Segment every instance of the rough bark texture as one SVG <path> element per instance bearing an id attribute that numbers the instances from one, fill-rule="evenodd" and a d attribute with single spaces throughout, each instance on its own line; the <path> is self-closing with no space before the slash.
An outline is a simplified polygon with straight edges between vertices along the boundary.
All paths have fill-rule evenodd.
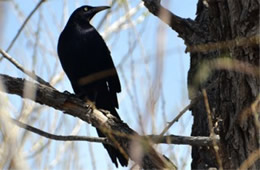
<path id="1" fill-rule="evenodd" d="M 210 108 L 212 117 L 212 128 L 220 137 L 219 151 L 217 152 L 220 159 L 216 159 L 216 152 L 212 147 L 193 146 L 192 153 L 192 169 L 206 169 L 213 167 L 228 169 L 238 169 L 245 160 L 249 160 L 247 164 L 243 164 L 243 168 L 260 169 L 259 129 L 260 99 L 259 42 L 259 0 L 199 0 L 197 7 L 197 16 L 195 20 L 180 18 L 160 5 L 160 0 L 143 0 L 145 5 L 151 13 L 158 17 L 178 33 L 180 37 L 184 40 L 191 57 L 190 68 L 188 75 L 189 96 L 192 101 L 201 95 L 202 89 L 206 89 L 206 94 Z M 199 100 L 192 106 L 191 110 L 194 117 L 194 123 L 192 129 L 192 136 L 209 136 L 210 132 L 207 113 L 204 99 Z M 167 15 L 167 21 L 163 15 Z"/>
<path id="2" fill-rule="evenodd" d="M 213 0 L 205 1 L 199 0 L 197 8 L 197 16 L 196 21 L 204 31 L 204 37 L 201 39 L 193 39 L 191 46 L 202 44 L 213 43 L 219 44 L 220 49 L 211 49 L 204 46 L 203 52 L 191 52 L 191 63 L 188 75 L 189 92 L 191 100 L 202 89 L 213 83 L 214 87 L 207 91 L 210 106 L 213 117 L 213 125 L 216 125 L 215 129 L 217 129 L 220 136 L 220 158 L 224 169 L 237 169 L 254 151 L 258 150 L 260 138 L 259 127 L 256 122 L 260 122 L 253 116 L 259 116 L 259 94 L 260 83 L 259 72 L 253 75 L 249 74 L 245 74 L 246 70 L 239 70 L 240 72 L 228 69 L 219 69 L 213 70 L 206 80 L 203 78 L 207 73 L 199 71 L 203 62 L 221 58 L 235 59 L 252 65 L 259 69 L 259 41 L 254 44 L 249 43 L 242 46 L 227 46 L 223 48 L 223 42 L 231 40 L 238 40 L 245 37 L 259 36 L 259 0 Z M 219 163 L 216 160 L 215 152 L 212 148 L 206 147 L 193 147 L 192 152 L 192 169 L 204 169 L 212 167 L 219 167 Z M 194 117 L 194 123 L 192 129 L 192 136 L 209 136 L 210 133 L 208 125 L 208 119 L 203 98 L 199 103 L 193 106 L 191 110 Z M 260 161 L 258 160 L 249 168 L 254 169 L 260 169 Z M 255 101 L 256 105 L 256 109 L 253 113 L 251 106 Z"/>

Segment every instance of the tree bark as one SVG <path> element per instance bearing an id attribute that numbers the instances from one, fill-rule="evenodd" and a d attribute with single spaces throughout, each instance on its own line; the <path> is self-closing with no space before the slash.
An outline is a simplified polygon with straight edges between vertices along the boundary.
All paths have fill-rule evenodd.
<path id="1" fill-rule="evenodd" d="M 259 42 L 259 0 L 199 0 L 197 6 L 197 16 L 195 20 L 180 18 L 160 5 L 160 0 L 143 0 L 145 5 L 151 13 L 158 17 L 178 33 L 180 37 L 184 40 L 191 58 L 188 76 L 189 98 L 193 101 L 203 93 L 204 97 L 191 106 L 191 110 L 194 117 L 194 122 L 192 128 L 192 136 L 208 136 L 217 133 L 220 137 L 220 144 L 211 147 L 193 146 L 192 151 L 192 169 L 206 169 L 215 167 L 221 169 L 232 169 L 243 168 L 260 169 L 259 129 L 260 99 Z M 166 14 L 168 19 L 164 18 Z"/>
<path id="2" fill-rule="evenodd" d="M 213 119 L 213 128 L 220 136 L 220 144 L 219 148 L 220 160 L 216 159 L 216 152 L 213 148 L 205 147 L 198 147 L 194 146 L 192 149 L 192 169 L 204 169 L 214 167 L 228 169 L 236 169 L 240 167 L 243 162 L 249 158 L 251 154 L 257 152 L 259 157 L 259 115 L 260 111 L 259 102 L 260 83 L 259 70 L 259 1 L 255 0 L 213 0 L 207 1 L 199 0 L 197 8 L 197 16 L 196 20 L 204 30 L 206 37 L 200 40 L 196 40 L 189 46 L 203 45 L 195 51 L 191 51 L 191 63 L 188 75 L 189 94 L 191 99 L 203 89 L 212 84 L 216 87 L 206 91 Z M 207 113 L 205 106 L 205 100 L 201 99 L 199 103 L 193 106 L 191 110 L 194 117 L 194 121 L 192 129 L 192 136 L 209 136 L 210 132 Z M 247 74 L 248 67 L 239 67 L 246 70 L 233 69 L 238 65 L 237 62 L 230 62 L 228 67 L 225 69 L 214 67 L 215 61 L 223 58 L 242 63 L 241 66 L 250 65 L 256 68 L 256 73 Z M 260 160 L 255 160 L 251 157 L 251 162 L 246 167 L 253 169 L 260 169 Z M 240 39 L 245 38 L 249 41 L 238 47 L 235 42 L 231 45 L 225 42 L 242 40 Z M 210 68 L 206 71 L 202 69 L 204 62 L 209 60 L 214 69 Z M 250 38 L 256 36 L 256 43 L 250 44 Z M 214 43 L 216 48 L 211 48 L 210 44 Z M 222 60 L 224 66 L 226 60 Z"/>

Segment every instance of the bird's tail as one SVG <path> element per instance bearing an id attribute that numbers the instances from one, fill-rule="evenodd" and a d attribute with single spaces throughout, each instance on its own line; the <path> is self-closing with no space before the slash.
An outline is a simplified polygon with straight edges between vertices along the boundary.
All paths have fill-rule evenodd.
<path id="1" fill-rule="evenodd" d="M 127 166 L 128 164 L 128 159 L 126 155 L 122 154 L 119 150 L 112 146 L 107 144 L 103 144 L 103 145 L 107 151 L 112 161 L 116 166 L 117 168 L 118 166 L 118 164 L 117 159 L 120 162 L 121 166 Z M 112 114 L 120 119 L 118 114 L 116 110 L 114 109 L 116 108 L 114 108 L 110 110 L 111 114 Z M 98 136 L 101 137 L 107 137 L 100 131 L 102 130 L 97 129 Z"/>

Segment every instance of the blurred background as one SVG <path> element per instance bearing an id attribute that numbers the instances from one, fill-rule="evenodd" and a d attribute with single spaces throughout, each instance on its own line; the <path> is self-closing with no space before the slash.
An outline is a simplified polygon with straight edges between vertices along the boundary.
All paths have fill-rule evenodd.
<path id="1" fill-rule="evenodd" d="M 143 135 L 152 134 L 159 134 L 167 124 L 189 103 L 187 91 L 187 74 L 189 67 L 189 55 L 184 53 L 185 49 L 184 43 L 173 30 L 150 13 L 144 6 L 141 0 L 133 0 L 129 1 L 123 0 L 47 0 L 42 4 L 28 21 L 15 41 L 13 40 L 25 20 L 39 2 L 39 0 L 0 0 L 0 48 L 6 51 L 25 68 L 33 72 L 62 92 L 66 90 L 73 93 L 70 83 L 62 69 L 57 54 L 57 44 L 58 38 L 72 12 L 78 7 L 85 5 L 97 6 L 110 5 L 111 9 L 98 14 L 92 19 L 92 23 L 103 36 L 111 52 L 112 57 L 117 68 L 121 82 L 122 91 L 119 95 L 119 115 L 132 129 Z M 8 121 L 9 116 L 45 131 L 59 135 L 70 135 L 97 136 L 95 128 L 78 119 L 64 114 L 47 106 L 40 105 L 28 100 L 24 100 L 17 96 L 4 94 L 0 92 L 0 156 L 0 169 L 7 169 L 19 168 L 24 169 L 116 169 L 102 145 L 88 142 L 67 142 L 50 140 L 17 127 Z M 172 145 L 160 144 L 156 146 L 158 151 L 171 159 L 179 169 L 190 169 L 191 155 L 191 147 L 186 145 Z M 196 10 L 196 1 L 188 0 L 184 1 L 172 0 L 163 0 L 161 4 L 180 17 L 194 19 Z M 167 134 L 182 135 L 190 136 L 192 121 L 191 113 L 187 112 L 180 120 L 171 127 Z M 8 60 L 0 58 L 0 73 L 32 80 L 12 65 Z M 119 169 L 130 169 L 134 163 L 130 161 L 130 165 L 126 168 L 119 167 Z M 34 94 L 33 89 L 26 89 L 26 93 Z"/>

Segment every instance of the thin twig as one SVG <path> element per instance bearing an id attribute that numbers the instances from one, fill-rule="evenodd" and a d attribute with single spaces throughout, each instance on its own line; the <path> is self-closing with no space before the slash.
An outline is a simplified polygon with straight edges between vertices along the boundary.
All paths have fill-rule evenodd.
<path id="1" fill-rule="evenodd" d="M 200 146 L 212 146 L 213 144 L 213 140 L 216 140 L 217 144 L 219 141 L 219 136 L 215 136 L 215 138 L 211 137 L 201 136 L 185 136 L 169 135 L 161 137 L 160 135 L 148 135 L 149 139 L 151 139 L 154 143 L 159 144 L 176 144 L 183 145 Z M 145 135 L 144 137 L 146 137 Z"/>
<path id="2" fill-rule="evenodd" d="M 189 46 L 187 47 L 186 52 L 194 53 L 197 52 L 208 52 L 216 50 L 222 50 L 236 47 L 247 46 L 256 46 L 260 44 L 260 36 L 258 35 L 252 35 L 254 36 L 244 37 L 240 37 L 230 40 L 221 41 L 217 42 L 212 42 L 204 44 L 201 44 Z"/>
<path id="3" fill-rule="evenodd" d="M 253 151 L 248 157 L 241 165 L 239 168 L 239 170 L 249 169 L 255 162 L 256 164 L 256 161 L 260 159 L 260 149 L 256 149 L 258 150 Z"/>
<path id="4" fill-rule="evenodd" d="M 93 150 L 93 145 L 90 143 L 88 143 L 90 158 L 92 163 L 93 169 L 94 170 L 98 169 L 96 167 L 95 153 L 94 155 L 95 152 Z M 87 135 L 91 134 L 90 133 L 88 126 L 86 129 L 87 131 Z"/>
<path id="5" fill-rule="evenodd" d="M 197 96 L 192 99 L 191 100 L 190 104 L 189 104 L 185 107 L 184 108 L 184 109 L 180 111 L 178 115 L 171 121 L 169 123 L 163 130 L 160 134 L 160 136 L 163 136 L 170 128 L 174 123 L 178 121 L 181 116 L 187 111 L 192 108 L 192 106 L 198 102 L 203 96 L 201 93 L 198 93 Z M 208 90 L 212 88 L 213 88 L 216 83 L 214 82 L 212 82 L 206 89 Z"/>
<path id="6" fill-rule="evenodd" d="M 99 30 L 105 21 L 108 16 L 111 12 L 111 9 L 116 3 L 115 4 L 116 0 L 113 0 L 110 5 L 110 10 L 107 10 L 104 16 L 101 20 L 96 28 L 98 30 Z"/>
<path id="7" fill-rule="evenodd" d="M 30 19 L 32 16 L 37 10 L 41 5 L 42 3 L 46 1 L 47 0 L 43 0 L 39 1 L 39 2 L 27 17 L 19 29 L 17 33 L 11 42 L 6 51 L 6 52 L 10 52 L 9 51 L 12 47 L 22 31 L 27 23 Z M 0 59 L 0 62 L 3 58 L 2 56 Z"/>
<path id="8" fill-rule="evenodd" d="M 160 3 L 161 3 L 161 0 L 141 0 L 144 2 L 144 6 L 149 10 L 149 12 L 156 16 L 162 21 L 166 24 L 168 25 L 179 34 L 180 37 L 190 44 L 192 44 L 192 42 L 188 42 L 189 40 L 189 36 L 194 35 L 192 36 L 196 36 L 199 38 L 205 36 L 206 32 L 194 21 L 190 19 L 185 19 L 178 16 L 173 13 L 167 9 L 163 7 Z"/>
<path id="9" fill-rule="evenodd" d="M 35 74 L 29 71 L 24 68 L 14 59 L 9 55 L 7 53 L 12 47 L 26 25 L 32 16 L 39 8 L 43 2 L 47 1 L 45 0 L 41 0 L 35 7 L 27 17 L 19 29 L 17 33 L 11 42 L 6 51 L 6 53 L 4 50 L 0 49 L 0 53 L 3 55 L 0 59 L 1 62 L 2 58 L 6 58 L 8 60 L 13 64 L 20 70 L 35 80 L 42 84 L 46 85 L 50 87 L 52 87 L 49 83 L 45 81 L 41 78 Z"/>
<path id="10" fill-rule="evenodd" d="M 210 130 L 210 135 L 211 137 L 215 137 L 217 135 L 214 133 L 213 124 L 212 114 L 211 112 L 209 103 L 207 93 L 205 89 L 202 89 L 202 93 L 204 98 L 204 101 L 207 113 L 208 122 L 209 132 Z M 223 170 L 223 166 L 221 158 L 219 152 L 219 147 L 216 141 L 214 139 L 213 142 L 213 148 L 215 152 L 216 156 L 216 159 L 219 167 L 217 167 L 221 170 Z"/>
<path id="11" fill-rule="evenodd" d="M 40 83 L 48 86 L 52 88 L 54 88 L 51 85 L 40 77 L 38 76 L 34 73 L 26 69 L 13 58 L 6 52 L 4 50 L 0 49 L 0 52 L 3 56 L 5 58 L 9 61 L 17 68 L 24 73 L 33 79 Z"/>
<path id="12" fill-rule="evenodd" d="M 74 135 L 68 136 L 56 135 L 43 131 L 39 129 L 23 123 L 17 120 L 13 119 L 11 119 L 14 124 L 29 131 L 44 137 L 55 140 L 62 141 L 85 141 L 101 143 L 110 144 L 107 140 L 106 138 L 93 137 L 77 136 L 72 136 Z"/>
<path id="13" fill-rule="evenodd" d="M 170 122 L 168 124 L 163 130 L 160 134 L 160 136 L 163 136 L 170 128 L 174 123 L 178 121 L 181 116 L 187 111 L 196 103 L 197 103 L 199 99 L 201 96 L 201 95 L 199 96 L 193 100 L 192 100 L 190 104 L 189 104 L 185 107 L 184 108 L 184 109 L 180 111 L 178 115 Z"/>
<path id="14" fill-rule="evenodd" d="M 170 135 L 161 137 L 160 135 L 150 135 L 146 136 L 143 136 L 143 138 L 147 138 L 147 137 L 157 144 L 180 144 L 184 145 L 201 146 L 208 146 L 212 145 L 213 141 L 214 140 L 219 141 L 219 138 L 213 139 L 212 137 L 196 136 L 197 137 L 191 136 L 180 136 Z M 14 119 L 11 119 L 13 123 L 21 128 L 25 129 L 29 131 L 44 137 L 55 140 L 64 141 L 84 141 L 100 143 L 111 144 L 107 139 L 108 138 L 96 137 L 74 136 L 68 136 L 56 135 L 43 131 L 39 129 L 26 124 Z"/>

